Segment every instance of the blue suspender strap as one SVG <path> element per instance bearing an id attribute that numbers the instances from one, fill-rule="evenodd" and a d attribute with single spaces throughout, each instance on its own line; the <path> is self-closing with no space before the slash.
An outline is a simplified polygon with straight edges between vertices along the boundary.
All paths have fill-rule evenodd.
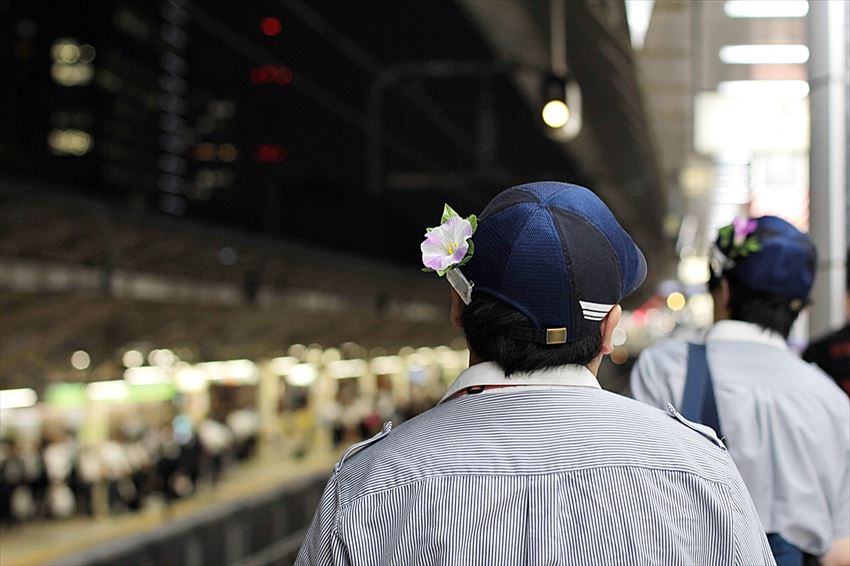
<path id="1" fill-rule="evenodd" d="M 714 429 L 718 436 L 722 438 L 719 419 L 715 399 L 712 381 L 707 360 L 706 346 L 701 344 L 688 343 L 688 351 L 687 372 L 681 412 L 686 419 L 706 425 Z"/>
<path id="2" fill-rule="evenodd" d="M 767 538 L 770 548 L 776 562 L 777 566 L 804 566 L 804 556 L 800 549 L 794 546 L 783 538 L 777 533 L 768 533 Z"/>
<path id="3" fill-rule="evenodd" d="M 705 384 L 708 377 L 708 367 L 704 345 L 688 343 L 687 369 L 685 385 L 682 402 L 681 413 L 686 419 L 696 422 L 700 422 L 705 398 Z"/>
<path id="4" fill-rule="evenodd" d="M 710 370 L 706 360 L 705 364 L 706 370 L 706 382 L 705 386 L 706 390 L 701 422 L 706 425 L 712 428 L 720 439 L 723 440 L 724 436 L 721 429 Z M 703 357 L 705 355 L 705 346 L 702 346 Z"/>

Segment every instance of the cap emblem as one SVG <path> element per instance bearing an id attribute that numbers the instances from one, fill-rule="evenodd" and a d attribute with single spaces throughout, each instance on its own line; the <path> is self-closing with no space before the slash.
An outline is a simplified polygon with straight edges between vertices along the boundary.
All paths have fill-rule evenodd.
<path id="1" fill-rule="evenodd" d="M 600 321 L 610 312 L 614 305 L 612 304 L 606 304 L 584 301 L 578 301 L 582 309 L 584 318 L 587 320 Z"/>

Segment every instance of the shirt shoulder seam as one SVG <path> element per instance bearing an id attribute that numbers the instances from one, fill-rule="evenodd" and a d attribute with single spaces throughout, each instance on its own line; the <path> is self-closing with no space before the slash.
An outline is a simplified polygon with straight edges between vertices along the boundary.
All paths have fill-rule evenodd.
<path id="1" fill-rule="evenodd" d="M 406 481 L 390 486 L 363 492 L 345 502 L 340 501 L 338 507 L 339 513 L 364 498 L 388 492 L 425 481 L 437 478 L 460 477 L 475 477 L 494 476 L 517 477 L 540 477 L 566 474 L 594 470 L 618 468 L 629 468 L 647 470 L 657 472 L 674 472 L 686 474 L 696 477 L 705 482 L 722 486 L 729 490 L 729 478 L 721 479 L 712 479 L 692 471 L 667 467 L 661 467 L 638 465 L 613 464 L 576 468 L 571 470 L 554 472 L 518 474 L 512 473 L 476 473 L 462 472 L 427 475 Z"/>

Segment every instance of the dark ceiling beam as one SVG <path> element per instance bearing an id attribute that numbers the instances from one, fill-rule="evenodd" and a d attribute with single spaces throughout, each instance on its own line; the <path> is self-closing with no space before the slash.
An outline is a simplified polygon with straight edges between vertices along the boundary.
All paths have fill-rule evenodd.
<path id="1" fill-rule="evenodd" d="M 80 296 L 65 294 L 55 294 L 51 295 L 41 295 L 39 301 L 26 300 L 20 295 L 14 295 L 18 297 L 14 308 L 8 309 L 4 308 L 3 315 L 0 321 L 0 332 L 13 334 L 24 328 L 47 326 L 66 313 L 74 313 L 86 304 L 86 299 Z M 12 297 L 11 293 L 4 292 L 3 295 L 8 294 Z"/>
<path id="2" fill-rule="evenodd" d="M 386 66 L 363 47 L 329 22 L 324 17 L 302 0 L 280 0 L 281 4 L 288 9 L 323 39 L 335 47 L 344 56 L 370 73 L 377 83 L 385 72 Z M 436 127 L 443 132 L 447 139 L 472 156 L 477 152 L 475 141 L 471 135 L 453 121 L 438 104 L 437 104 L 416 84 L 405 83 L 399 85 L 399 91 L 404 97 L 422 110 Z"/>
<path id="3" fill-rule="evenodd" d="M 22 223 L 13 231 L 9 231 L 2 236 L 2 249 L 4 254 L 13 255 L 27 254 L 28 250 L 36 250 L 59 246 L 75 236 L 79 228 L 70 222 L 31 222 Z"/>
<path id="4" fill-rule="evenodd" d="M 0 350 L 2 357 L 8 360 L 13 360 L 16 356 L 25 355 L 34 351 L 47 351 L 74 338 L 72 337 L 85 335 L 84 329 L 88 326 L 95 325 L 99 326 L 108 318 L 114 314 L 113 306 L 107 302 L 102 302 L 95 300 L 89 300 L 82 307 L 75 309 L 74 316 L 58 317 L 50 324 L 40 328 L 21 328 L 14 334 L 14 341 L 7 335 Z"/>
<path id="5" fill-rule="evenodd" d="M 232 246 L 239 252 L 255 256 L 253 260 L 262 264 L 264 284 L 281 280 L 286 288 L 312 287 L 351 293 L 353 282 L 371 293 L 379 289 L 392 297 L 408 297 L 427 302 L 442 301 L 444 288 L 440 281 L 422 277 L 417 268 L 403 268 L 375 258 L 354 255 L 280 239 L 259 236 L 183 218 L 178 218 L 127 211 L 117 206 L 106 206 L 97 201 L 69 194 L 65 188 L 7 179 L 0 176 L 0 200 L 4 201 L 4 210 L 21 209 L 33 214 L 46 210 L 55 211 L 58 216 L 82 215 L 95 221 L 113 221 L 121 227 L 117 234 L 131 233 L 130 240 L 143 242 L 166 239 L 178 239 L 186 242 L 185 247 L 216 257 L 220 247 Z M 4 259 L 47 259 L 43 248 L 29 250 L 33 254 L 26 257 L 3 255 Z M 221 280 L 221 273 L 195 272 L 199 277 L 209 281 Z M 142 266 L 144 271 L 156 272 L 159 265 L 150 262 Z M 0 235 L 0 250 L 4 244 L 4 237 Z M 347 285 L 338 285 L 341 280 L 349 281 Z M 124 253 L 122 262 L 129 260 Z M 271 275 L 265 278 L 266 268 Z M 61 254 L 62 249 L 57 247 L 56 252 Z"/>
<path id="6" fill-rule="evenodd" d="M 393 87 L 406 92 L 404 79 L 427 80 L 475 77 L 482 80 L 509 75 L 515 65 L 496 61 L 462 60 L 429 60 L 402 63 L 386 66 L 377 74 L 370 87 L 368 100 L 369 132 L 367 143 L 367 193 L 375 197 L 381 196 L 387 186 L 381 140 L 384 132 L 384 108 L 386 96 Z M 515 175 L 495 165 L 481 169 L 476 168 L 470 171 L 454 172 L 430 171 L 418 177 L 420 181 L 431 183 L 426 186 L 407 185 L 407 189 L 431 189 L 436 185 L 457 189 L 462 188 L 469 192 L 474 191 L 474 181 L 488 180 L 498 184 Z M 470 140 L 468 148 L 472 157 L 478 156 L 477 145 Z M 450 139 L 453 135 L 450 129 L 440 128 Z M 491 194 L 478 194 L 480 199 L 486 201 Z M 432 119 L 440 118 L 429 113 Z"/>

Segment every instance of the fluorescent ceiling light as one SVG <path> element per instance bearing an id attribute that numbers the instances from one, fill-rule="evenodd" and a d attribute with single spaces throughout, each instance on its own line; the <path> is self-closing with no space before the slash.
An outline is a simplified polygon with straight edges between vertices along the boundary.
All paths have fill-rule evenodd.
<path id="1" fill-rule="evenodd" d="M 804 45 L 797 44 L 789 45 L 728 45 L 721 48 L 719 52 L 720 59 L 723 63 L 732 64 L 798 64 L 807 62 L 809 58 L 809 49 Z"/>
<path id="2" fill-rule="evenodd" d="M 625 0 L 625 6 L 627 21 L 630 33 L 630 38 L 633 49 L 639 50 L 643 48 L 644 42 L 650 23 L 655 0 Z"/>
<path id="3" fill-rule="evenodd" d="M 376 357 L 371 360 L 371 368 L 373 373 L 377 375 L 386 375 L 399 373 L 403 371 L 404 367 L 403 361 L 401 357 L 396 355 L 390 356 L 382 356 Z"/>
<path id="4" fill-rule="evenodd" d="M 740 80 L 736 81 L 725 81 L 718 84 L 717 92 L 730 97 L 757 97 L 780 98 L 805 98 L 809 93 L 809 85 L 807 81 L 799 80 Z"/>
<path id="5" fill-rule="evenodd" d="M 806 16 L 809 8 L 807 0 L 727 0 L 724 5 L 724 9 L 727 16 L 735 18 L 797 18 Z"/>
<path id="6" fill-rule="evenodd" d="M 341 360 L 330 362 L 326 365 L 329 373 L 334 377 L 338 379 L 358 377 L 366 374 L 369 368 L 368 364 L 363 359 L 357 359 L 353 360 Z"/>
<path id="7" fill-rule="evenodd" d="M 33 389 L 27 388 L 13 389 L 0 391 L 0 409 L 9 409 L 30 407 L 36 404 L 37 400 L 37 394 Z"/>
<path id="8" fill-rule="evenodd" d="M 318 371 L 315 365 L 308 363 L 295 364 L 290 368 L 286 377 L 286 380 L 290 385 L 298 387 L 306 387 L 313 383 L 318 378 Z"/>
<path id="9" fill-rule="evenodd" d="M 110 381 L 91 382 L 86 387 L 86 393 L 89 399 L 95 401 L 121 400 L 127 398 L 129 394 L 129 387 L 127 383 L 122 380 L 114 380 Z"/>
<path id="10" fill-rule="evenodd" d="M 160 367 L 144 366 L 146 367 L 133 367 L 126 369 L 123 375 L 124 380 L 134 385 L 143 385 L 167 383 L 171 383 L 171 379 L 168 373 L 164 368 Z"/>
<path id="11" fill-rule="evenodd" d="M 207 385 L 207 375 L 202 371 L 187 365 L 177 369 L 176 374 L 176 386 L 179 391 L 184 392 L 196 392 L 204 390 Z"/>
<path id="12" fill-rule="evenodd" d="M 235 360 L 198 363 L 195 368 L 205 373 L 209 381 L 224 381 L 233 380 L 246 383 L 248 382 L 255 383 L 257 378 L 257 367 L 253 361 L 245 359 L 239 359 Z"/>
<path id="13" fill-rule="evenodd" d="M 295 365 L 299 363 L 297 358 L 292 356 L 288 356 L 284 357 L 278 357 L 271 360 L 268 365 L 269 368 L 272 373 L 278 376 L 283 376 L 288 374 L 290 369 Z"/>

